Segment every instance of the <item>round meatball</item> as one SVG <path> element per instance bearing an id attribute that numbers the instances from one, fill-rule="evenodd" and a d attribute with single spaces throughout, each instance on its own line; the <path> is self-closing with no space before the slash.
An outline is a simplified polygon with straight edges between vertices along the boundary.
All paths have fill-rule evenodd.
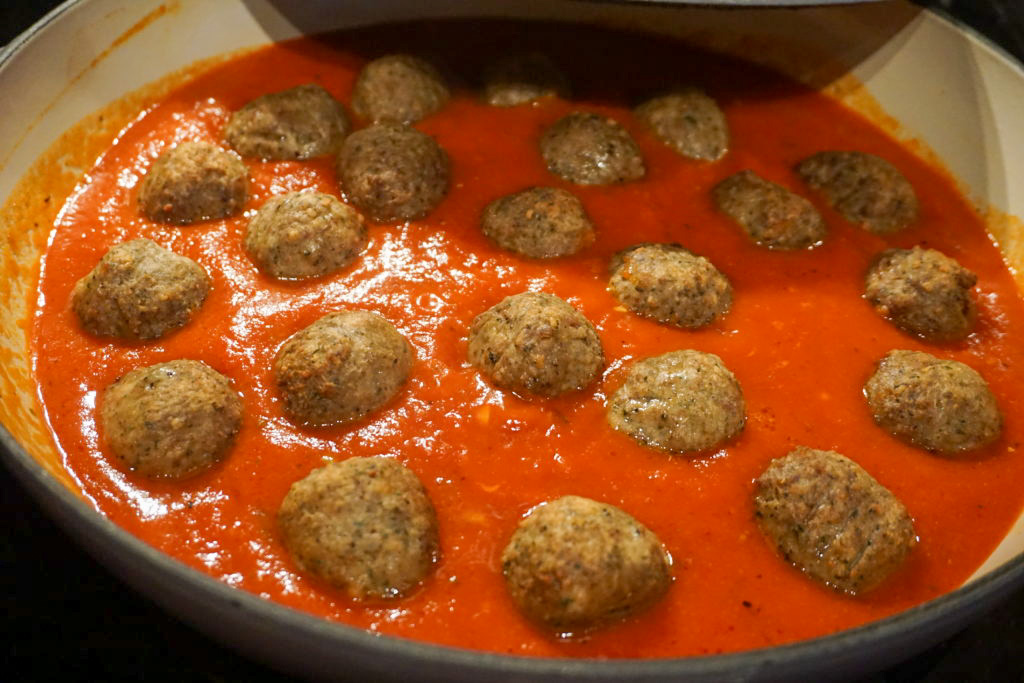
<path id="1" fill-rule="evenodd" d="M 575 112 L 562 118 L 545 131 L 540 140 L 540 150 L 549 171 L 571 182 L 586 185 L 601 185 L 625 182 L 642 178 L 645 173 L 645 165 L 639 148 L 627 131 L 617 121 L 592 113 Z"/>
<path id="2" fill-rule="evenodd" d="M 940 359 L 926 353 L 904 350 L 893 350 L 880 360 L 876 370 L 864 387 L 865 397 L 877 424 L 891 434 L 902 440 L 927 450 L 950 455 L 979 448 L 995 441 L 1001 434 L 1003 419 L 995 398 L 984 378 L 972 368 L 960 362 Z"/>
<path id="3" fill-rule="evenodd" d="M 500 247 L 533 258 L 555 258 L 574 254 L 591 244 L 595 238 L 594 228 L 580 200 L 565 190 L 546 187 L 535 187 L 494 200 L 485 208 L 481 221 L 482 232 Z"/>
<path id="4" fill-rule="evenodd" d="M 507 589 L 513 599 L 528 618 L 563 635 L 577 633 L 619 620 L 647 609 L 664 596 L 671 584 L 670 559 L 656 535 L 628 514 L 614 506 L 575 496 L 565 496 L 534 508 L 519 525 L 502 554 L 502 567 Z"/>
<path id="5" fill-rule="evenodd" d="M 547 97 L 565 97 L 568 93 L 568 79 L 546 55 L 535 52 L 510 56 L 495 63 L 486 70 L 484 77 L 484 100 L 492 106 L 509 107 L 523 104 Z"/>
<path id="6" fill-rule="evenodd" d="M 413 354 L 410 344 L 387 320 L 375 313 L 363 311 L 345 311 L 327 315 L 290 337 L 279 350 L 274 365 L 276 383 L 283 399 L 285 411 L 295 420 L 314 426 L 352 422 L 370 413 L 388 402 L 405 382 L 412 366 Z"/>
<path id="7" fill-rule="evenodd" d="M 394 54 L 375 59 L 364 67 L 357 78 L 352 95 L 352 108 L 359 116 L 369 121 L 405 124 L 418 121 L 440 110 L 450 100 L 450 93 L 437 69 L 423 59 L 406 54 Z"/>
<path id="8" fill-rule="evenodd" d="M 612 427 L 625 433 L 640 443 L 673 453 L 681 453 L 706 450 L 717 446 L 741 433 L 745 422 L 745 404 L 739 382 L 716 355 L 693 350 L 680 350 L 638 361 L 632 365 L 623 384 L 609 399 L 607 418 Z"/>
<path id="9" fill-rule="evenodd" d="M 239 212 L 246 202 L 248 171 L 246 165 L 234 154 L 207 141 L 181 143 L 158 157 L 140 184 L 139 201 L 143 214 L 153 221 L 175 224 L 185 224 L 228 217 Z"/>
<path id="10" fill-rule="evenodd" d="M 92 270 L 75 285 L 71 297 L 72 307 L 84 328 L 91 334 L 129 339 L 156 339 L 186 324 L 205 300 L 210 290 L 210 280 L 204 269 L 194 261 L 164 248 L 147 239 L 135 239 L 115 246 L 106 253 Z"/>
<path id="11" fill-rule="evenodd" d="M 728 279 L 708 260 L 674 244 L 639 244 L 617 253 L 611 262 L 609 288 L 618 300 L 636 314 L 679 327 L 692 329 L 704 326 L 728 312 L 732 301 L 732 288 Z"/>
<path id="12" fill-rule="evenodd" d="M 191 360 L 174 360 L 130 371 L 107 388 L 103 397 L 101 415 L 103 432 L 115 456 L 129 469 L 151 478 L 182 479 L 208 470 L 223 459 L 241 425 L 243 403 L 228 379 L 202 362 Z"/>
<path id="13" fill-rule="evenodd" d="M 319 85 L 306 84 L 282 91 L 261 96 L 249 102 L 231 116 L 224 130 L 225 141 L 242 156 L 271 160 L 302 160 L 336 153 L 352 127 L 341 104 Z"/>
<path id="14" fill-rule="evenodd" d="M 651 99 L 636 108 L 634 114 L 649 126 L 660 140 L 684 157 L 696 160 L 715 161 L 721 158 L 727 153 L 730 141 L 728 125 L 724 114 L 713 99 L 697 89 L 689 89 Z"/>
<path id="15" fill-rule="evenodd" d="M 825 222 L 819 213 L 809 201 L 781 186 L 766 180 L 749 170 L 744 170 L 725 179 L 714 187 L 712 194 L 716 207 L 739 225 L 756 244 L 769 248 L 786 249 L 798 249 L 812 247 L 820 243 L 825 237 L 827 230 Z"/>
<path id="16" fill-rule="evenodd" d="M 847 220 L 877 234 L 887 234 L 901 230 L 915 221 L 918 215 L 918 201 L 912 186 L 902 174 L 886 160 L 863 152 L 826 151 L 814 155 L 797 164 L 796 171 L 808 185 L 823 194 L 827 202 Z"/>
<path id="17" fill-rule="evenodd" d="M 872 265 L 866 277 L 865 296 L 878 312 L 903 330 L 931 341 L 946 341 L 962 339 L 970 333 L 975 317 L 975 304 L 970 291 L 977 281 L 977 276 L 954 260 L 938 251 L 915 247 L 911 250 L 891 249 L 883 252 Z"/>
<path id="18" fill-rule="evenodd" d="M 841 591 L 853 594 L 862 593 L 876 586 L 900 566 L 917 541 L 913 523 L 905 507 L 896 497 L 855 462 L 835 452 L 799 447 L 786 456 L 773 461 L 756 481 L 755 502 L 756 520 L 762 531 L 786 559 L 814 579 Z"/>
<path id="19" fill-rule="evenodd" d="M 302 570 L 314 575 L 358 600 L 375 600 L 399 597 L 409 592 L 428 575 L 439 553 L 438 525 L 435 510 L 422 484 L 415 474 L 399 462 L 386 457 L 356 457 L 319 468 L 291 486 L 279 509 L 278 521 L 286 548 Z"/>
<path id="20" fill-rule="evenodd" d="M 471 326 L 468 351 L 469 362 L 490 378 L 497 386 L 520 393 L 551 397 L 586 387 L 598 376 L 604 365 L 604 355 L 600 340 L 592 324 L 578 311 L 562 299 L 548 293 L 527 292 L 509 297 L 476 317 Z"/>
<path id="21" fill-rule="evenodd" d="M 245 237 L 245 248 L 261 270 L 273 277 L 283 279 L 300 279 L 321 276 L 343 268 L 352 262 L 367 244 L 367 229 L 361 215 L 331 195 L 316 192 L 295 192 L 270 198 L 249 222 Z"/>
<path id="22" fill-rule="evenodd" d="M 413 128 L 394 125 L 374 125 L 351 134 L 344 143 L 338 159 L 337 170 L 341 185 L 349 200 L 373 219 L 380 222 L 417 219 L 425 216 L 439 204 L 447 192 L 449 183 L 449 157 L 433 138 Z"/>

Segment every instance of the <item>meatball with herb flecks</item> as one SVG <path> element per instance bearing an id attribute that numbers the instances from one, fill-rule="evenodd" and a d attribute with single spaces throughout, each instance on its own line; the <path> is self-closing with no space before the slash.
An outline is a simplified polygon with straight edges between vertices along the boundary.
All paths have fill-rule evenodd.
<path id="1" fill-rule="evenodd" d="M 481 219 L 481 227 L 484 235 L 501 247 L 528 257 L 545 259 L 566 256 L 576 253 L 592 243 L 595 237 L 593 225 L 580 200 L 567 191 L 548 187 L 536 187 L 502 197 L 487 205 Z"/>
<path id="2" fill-rule="evenodd" d="M 509 107 L 523 104 L 547 97 L 566 96 L 568 92 L 568 80 L 548 56 L 534 52 L 510 56 L 496 62 L 487 69 L 484 75 L 484 100 L 492 106 Z"/>
<path id="3" fill-rule="evenodd" d="M 283 400 L 285 410 L 294 420 L 313 426 L 348 423 L 367 415 L 387 403 L 406 381 L 413 361 L 413 352 L 408 342 L 387 320 L 375 313 L 363 311 L 345 311 L 327 315 L 291 336 L 280 348 L 274 364 L 275 381 Z"/>
<path id="4" fill-rule="evenodd" d="M 519 525 L 502 554 L 502 569 L 508 592 L 527 618 L 561 635 L 573 635 L 620 620 L 649 608 L 664 596 L 671 584 L 671 561 L 656 535 L 628 514 L 617 507 L 578 496 L 565 496 L 534 508 Z"/>
<path id="5" fill-rule="evenodd" d="M 649 126 L 660 140 L 686 158 L 705 161 L 716 161 L 727 153 L 730 140 L 728 125 L 724 114 L 713 99 L 699 90 L 691 88 L 650 99 L 636 108 L 635 115 Z"/>
<path id="6" fill-rule="evenodd" d="M 151 478 L 184 479 L 209 469 L 222 460 L 240 428 L 243 408 L 241 400 L 228 379 L 202 362 L 191 360 L 176 360 L 133 370 L 108 387 L 103 396 L 101 419 L 104 434 L 115 456 L 129 469 Z"/>
<path id="7" fill-rule="evenodd" d="M 143 214 L 153 221 L 172 224 L 187 224 L 228 217 L 241 211 L 247 199 L 248 169 L 238 156 L 209 142 L 183 142 L 161 154 L 153 164 L 140 184 L 138 199 Z"/>
<path id="8" fill-rule="evenodd" d="M 815 246 L 823 240 L 828 229 L 820 214 L 808 200 L 775 183 L 765 180 L 752 171 L 744 170 L 727 178 L 714 187 L 712 194 L 716 207 L 739 225 L 756 244 L 769 248 L 784 249 L 801 249 Z"/>
<path id="9" fill-rule="evenodd" d="M 249 102 L 231 116 L 224 130 L 224 137 L 229 146 L 243 156 L 271 160 L 304 160 L 337 152 L 352 127 L 342 105 L 319 85 L 307 84 L 261 96 Z"/>
<path id="10" fill-rule="evenodd" d="M 323 580 L 357 600 L 380 600 L 400 597 L 409 593 L 428 575 L 439 554 L 438 523 L 433 505 L 418 477 L 401 463 L 386 457 L 356 457 L 316 469 L 291 486 L 278 511 L 278 520 L 285 546 L 301 569 Z"/>
<path id="11" fill-rule="evenodd" d="M 576 112 L 563 117 L 544 132 L 540 141 L 540 150 L 549 171 L 571 182 L 584 185 L 603 185 L 621 183 L 639 179 L 645 175 L 645 164 L 639 148 L 628 132 L 615 120 L 592 113 Z"/>
<path id="12" fill-rule="evenodd" d="M 210 280 L 204 269 L 192 260 L 162 247 L 148 239 L 140 238 L 116 245 L 109 250 L 92 270 L 76 284 L 72 292 L 71 305 L 84 328 L 94 335 L 141 340 L 159 338 L 187 323 L 206 298 L 210 289 Z"/>
<path id="13" fill-rule="evenodd" d="M 428 62 L 418 57 L 404 54 L 394 54 L 381 57 L 370 62 L 359 73 L 352 94 L 352 108 L 362 118 L 372 122 L 382 122 L 404 124 L 413 123 L 440 110 L 450 99 L 449 90 L 437 69 Z"/>

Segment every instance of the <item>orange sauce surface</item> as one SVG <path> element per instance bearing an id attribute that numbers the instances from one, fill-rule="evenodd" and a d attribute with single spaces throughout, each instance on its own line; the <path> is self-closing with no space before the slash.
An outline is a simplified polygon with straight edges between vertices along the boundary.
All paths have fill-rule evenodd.
<path id="1" fill-rule="evenodd" d="M 980 565 L 1013 523 L 1024 502 L 1024 344 L 1024 309 L 1010 273 L 975 212 L 940 172 L 836 102 L 747 64 L 698 53 L 669 40 L 578 27 L 454 22 L 366 30 L 275 45 L 217 67 L 141 114 L 98 161 L 60 213 L 43 266 L 33 334 L 34 365 L 43 406 L 69 469 L 94 505 L 121 526 L 182 561 L 245 591 L 372 631 L 477 649 L 542 656 L 653 657 L 734 651 L 809 638 L 881 618 L 954 589 Z M 258 95 L 307 82 L 319 82 L 347 106 L 356 72 L 368 58 L 399 49 L 442 57 L 457 75 L 471 76 L 495 56 L 540 46 L 567 69 L 575 97 L 508 109 L 487 107 L 463 86 L 445 109 L 416 125 L 445 147 L 452 160 L 452 186 L 445 201 L 425 219 L 403 225 L 371 225 L 369 248 L 355 264 L 333 276 L 296 284 L 261 276 L 240 245 L 247 219 L 270 195 L 306 188 L 339 193 L 331 161 L 249 163 L 252 191 L 244 216 L 185 227 L 152 224 L 137 209 L 138 183 L 158 153 L 182 139 L 218 139 L 230 113 Z M 362 606 L 300 574 L 281 545 L 274 514 L 291 483 L 328 461 L 375 453 L 394 456 L 419 475 L 438 509 L 443 557 L 421 589 L 402 600 Z M 557 641 L 524 621 L 504 590 L 498 557 L 520 518 L 536 504 L 570 493 L 619 505 L 656 533 L 674 558 L 674 583 L 664 601 L 638 617 L 575 640 Z M 856 461 L 907 504 L 921 541 L 901 570 L 873 593 L 853 598 L 818 585 L 779 558 L 753 521 L 752 482 L 769 462 L 797 445 L 838 450 Z M 145 480 L 116 466 L 98 429 L 97 404 L 106 386 L 133 368 L 177 358 L 201 359 L 232 379 L 245 401 L 244 425 L 226 461 L 209 473 L 180 483 Z M 410 381 L 393 402 L 354 426 L 302 429 L 285 417 L 273 386 L 272 361 L 284 339 L 328 312 L 348 308 L 375 310 L 394 323 L 416 348 Z M 677 458 L 642 447 L 607 426 L 604 405 L 631 361 L 684 347 L 717 353 L 742 383 L 749 419 L 741 436 L 717 452 Z M 576 305 L 599 330 L 609 366 L 594 387 L 554 400 L 525 400 L 490 386 L 466 361 L 466 337 L 473 317 L 507 296 L 529 289 L 551 292 Z M 940 458 L 898 442 L 874 425 L 861 392 L 875 361 L 892 348 L 920 349 L 970 364 L 990 382 L 1007 420 L 1002 439 L 981 452 L 958 458 Z M 213 278 L 212 294 L 187 326 L 163 340 L 126 344 L 85 334 L 69 307 L 70 290 L 112 245 L 142 235 L 199 262 Z M 977 330 L 962 344 L 937 348 L 911 338 L 880 318 L 861 297 L 865 270 L 879 250 L 919 244 L 940 249 L 979 275 Z M 732 312 L 697 333 L 662 326 L 624 311 L 605 288 L 610 255 L 639 241 L 677 242 L 709 258 L 734 284 Z M 802 158 L 823 149 L 856 149 L 884 156 L 906 175 L 920 196 L 921 219 L 908 230 L 884 239 L 850 225 L 803 186 L 791 169 Z M 478 218 L 489 200 L 537 184 L 565 187 L 581 198 L 598 229 L 597 243 L 574 257 L 546 262 L 524 260 L 494 247 L 479 233 Z M 811 198 L 829 223 L 829 236 L 819 248 L 791 253 L 760 249 L 713 208 L 708 192 L 716 182 L 745 167 Z M 608 187 L 571 186 L 546 171 L 536 145 L 544 128 L 574 109 L 604 113 L 623 123 L 642 148 L 649 172 L 642 181 Z M 718 163 L 687 162 L 655 139 L 629 112 L 636 99 L 675 82 L 697 83 L 721 103 L 732 131 L 732 151 Z"/>

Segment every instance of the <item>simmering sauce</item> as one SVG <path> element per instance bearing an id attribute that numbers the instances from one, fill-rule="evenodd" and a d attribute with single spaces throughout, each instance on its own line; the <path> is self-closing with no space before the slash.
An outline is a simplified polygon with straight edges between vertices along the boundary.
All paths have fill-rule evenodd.
<path id="1" fill-rule="evenodd" d="M 449 22 L 369 29 L 272 45 L 212 69 L 140 114 L 97 161 L 61 211 L 44 258 L 33 335 L 34 364 L 41 402 L 70 472 L 97 509 L 137 536 L 191 566 L 256 595 L 371 631 L 477 649 L 539 656 L 660 657 L 743 650 L 813 637 L 885 617 L 954 589 L 980 565 L 1018 516 L 1023 503 L 1024 309 L 1011 275 L 976 213 L 947 176 L 840 104 L 767 71 L 650 36 L 563 25 Z M 427 218 L 407 224 L 371 225 L 369 249 L 351 266 L 332 276 L 293 284 L 263 277 L 241 247 L 247 218 L 271 195 L 302 189 L 339 193 L 331 158 L 302 162 L 247 162 L 251 191 L 244 215 L 180 228 L 144 220 L 137 207 L 138 184 L 158 153 L 184 139 L 219 140 L 228 115 L 254 97 L 307 82 L 319 83 L 347 106 L 355 76 L 367 59 L 397 50 L 439 57 L 455 77 L 470 79 L 495 57 L 541 48 L 570 75 L 574 96 L 506 109 L 487 106 L 463 86 L 444 109 L 415 125 L 438 140 L 453 160 L 449 195 Z M 362 605 L 300 573 L 283 548 L 274 516 L 290 484 L 328 461 L 380 453 L 398 458 L 420 477 L 438 510 L 442 555 L 432 575 L 407 599 Z M 570 493 L 617 505 L 655 532 L 673 557 L 674 582 L 663 602 L 637 617 L 576 639 L 556 640 L 524 620 L 505 592 L 498 559 L 517 523 L 534 505 Z M 782 560 L 761 535 L 753 519 L 753 481 L 770 461 L 798 445 L 837 450 L 855 460 L 906 504 L 921 540 L 903 567 L 876 590 L 854 598 L 819 585 Z M 232 379 L 246 406 L 243 426 L 224 464 L 185 482 L 150 481 L 116 466 L 98 426 L 97 405 L 106 386 L 131 369 L 176 358 L 200 359 Z M 377 311 L 393 323 L 416 348 L 411 378 L 392 403 L 352 426 L 306 430 L 285 418 L 270 368 L 284 339 L 326 313 L 349 308 Z M 604 404 L 632 360 L 686 347 L 718 354 L 742 384 L 749 416 L 743 434 L 717 452 L 675 457 L 640 446 L 607 426 Z M 526 400 L 493 387 L 466 363 L 467 332 L 473 317 L 510 294 L 537 289 L 564 297 L 595 323 L 609 364 L 600 380 L 586 390 L 551 400 Z M 861 391 L 877 359 L 893 348 L 923 350 L 967 363 L 988 379 L 1005 416 L 1004 434 L 994 445 L 966 456 L 943 459 L 899 442 L 874 425 Z M 69 306 L 70 290 L 112 245 L 143 236 L 199 262 L 212 277 L 212 293 L 189 324 L 162 340 L 130 344 L 85 334 Z M 979 321 L 966 342 L 939 347 L 911 338 L 881 318 L 861 296 L 867 266 L 881 249 L 919 244 L 941 250 L 978 274 Z M 694 332 L 663 326 L 628 313 L 606 289 L 608 260 L 617 250 L 642 242 L 676 242 L 710 259 L 734 284 L 733 310 L 710 327 Z M 886 157 L 910 180 L 920 198 L 921 218 L 904 232 L 882 238 L 847 223 L 801 183 L 791 168 L 803 158 L 826 149 L 855 149 Z M 478 218 L 488 201 L 533 185 L 564 187 L 581 198 L 598 231 L 596 243 L 575 256 L 541 263 L 501 251 L 481 235 Z M 830 231 L 822 246 L 794 253 L 757 248 L 711 204 L 710 189 L 721 179 L 746 168 L 812 199 Z M 638 142 L 648 167 L 643 180 L 606 187 L 571 186 L 547 171 L 537 149 L 542 130 L 576 109 L 606 114 L 622 123 Z M 700 85 L 720 103 L 731 127 L 731 151 L 715 164 L 686 161 L 657 140 L 630 112 L 637 100 L 676 83 Z"/>

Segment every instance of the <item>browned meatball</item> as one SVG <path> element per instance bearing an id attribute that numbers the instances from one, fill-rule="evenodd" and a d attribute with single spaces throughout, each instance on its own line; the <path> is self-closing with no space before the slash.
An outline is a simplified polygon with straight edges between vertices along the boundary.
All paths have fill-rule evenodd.
<path id="1" fill-rule="evenodd" d="M 471 325 L 468 353 L 470 363 L 489 377 L 497 386 L 521 393 L 550 397 L 586 387 L 597 377 L 604 365 L 604 356 L 599 337 L 592 324 L 578 311 L 560 298 L 547 293 L 527 292 L 509 297 L 476 317 Z"/>
<path id="2" fill-rule="evenodd" d="M 352 127 L 342 105 L 319 85 L 307 84 L 262 96 L 249 102 L 231 116 L 224 130 L 224 137 L 227 143 L 242 156 L 273 160 L 308 159 L 337 152 Z"/>
<path id="3" fill-rule="evenodd" d="M 242 403 L 228 379 L 202 362 L 191 360 L 176 360 L 133 370 L 116 381 L 104 392 L 101 415 L 103 431 L 115 456 L 129 469 L 151 478 L 183 479 L 209 469 L 222 460 L 241 425 Z"/>
<path id="4" fill-rule="evenodd" d="M 915 221 L 918 215 L 918 201 L 912 186 L 900 172 L 887 161 L 876 156 L 860 152 L 827 151 L 816 154 L 799 163 L 796 170 L 806 183 L 823 194 L 827 202 L 847 220 L 877 234 L 887 234 L 901 230 Z"/>
<path id="5" fill-rule="evenodd" d="M 439 553 L 438 523 L 433 505 L 418 477 L 398 461 L 384 457 L 357 457 L 320 467 L 291 486 L 279 509 L 278 520 L 285 546 L 302 570 L 314 575 L 358 600 L 375 600 L 399 597 L 408 593 L 428 575 Z"/>
<path id="6" fill-rule="evenodd" d="M 592 243 L 595 237 L 593 225 L 580 200 L 565 190 L 546 187 L 535 187 L 494 200 L 485 209 L 481 219 L 482 232 L 500 247 L 533 258 L 554 258 L 574 254 Z"/>
<path id="7" fill-rule="evenodd" d="M 94 268 L 76 284 L 71 296 L 72 307 L 84 328 L 92 334 L 127 339 L 151 339 L 158 338 L 186 324 L 205 300 L 210 290 L 210 280 L 203 268 L 190 259 L 166 249 L 147 239 L 136 239 L 115 246 L 108 251 Z"/>
<path id="8" fill-rule="evenodd" d="M 337 169 L 342 188 L 350 201 L 374 220 L 382 222 L 423 218 L 438 205 L 447 193 L 449 181 L 449 159 L 445 151 L 428 135 L 407 126 L 387 125 L 374 125 L 351 134 L 345 142 L 339 155 Z"/>
<path id="9" fill-rule="evenodd" d="M 640 443 L 673 453 L 683 453 L 713 448 L 734 437 L 742 431 L 745 421 L 745 404 L 739 383 L 717 355 L 691 350 L 680 350 L 638 361 L 629 369 L 625 382 L 611 397 L 608 403 L 607 418 L 612 427 L 625 433 Z"/>
<path id="10" fill-rule="evenodd" d="M 729 280 L 708 260 L 674 244 L 639 244 L 617 253 L 611 263 L 609 289 L 628 308 L 639 315 L 684 328 L 699 328 L 726 314 L 732 303 L 732 289 Z"/>
<path id="11" fill-rule="evenodd" d="M 423 59 L 405 54 L 394 54 L 375 59 L 364 67 L 357 78 L 352 95 L 352 108 L 359 116 L 370 121 L 402 124 L 415 122 L 440 110 L 449 101 L 450 93 L 437 69 Z"/>
<path id="12" fill-rule="evenodd" d="M 541 138 L 540 149 L 549 171 L 571 182 L 586 185 L 601 185 L 625 182 L 642 178 L 645 173 L 645 165 L 639 148 L 626 130 L 617 121 L 592 113 L 577 112 L 565 116 L 545 131 Z"/>
<path id="13" fill-rule="evenodd" d="M 872 265 L 866 277 L 865 295 L 879 313 L 907 332 L 931 341 L 945 341 L 962 339 L 970 333 L 975 317 L 975 304 L 970 291 L 977 281 L 977 276 L 954 260 L 935 250 L 915 247 L 911 250 L 891 249 L 883 252 Z"/>
<path id="14" fill-rule="evenodd" d="M 729 146 L 729 128 L 724 114 L 713 99 L 698 89 L 687 89 L 679 92 L 653 98 L 637 107 L 634 114 L 651 128 L 657 137 L 681 155 L 694 160 L 715 161 L 725 156 Z"/>
<path id="15" fill-rule="evenodd" d="M 781 186 L 766 180 L 749 170 L 744 170 L 721 181 L 713 190 L 713 199 L 718 209 L 742 227 L 755 243 L 765 247 L 783 249 L 800 249 L 814 246 L 824 239 L 827 229 L 823 218 L 809 201 Z"/>
<path id="16" fill-rule="evenodd" d="M 270 198 L 259 210 L 249 223 L 245 237 L 245 248 L 259 267 L 270 276 L 283 279 L 300 279 L 321 276 L 343 268 L 354 260 L 367 244 L 367 229 L 361 215 L 331 195 L 315 192 L 294 192 Z"/>
<path id="17" fill-rule="evenodd" d="M 286 412 L 295 420 L 311 425 L 324 425 L 350 422 L 359 419 L 387 403 L 405 382 L 412 364 L 413 352 L 405 338 L 386 320 L 378 314 L 364 311 L 346 311 L 327 315 L 290 337 L 279 350 L 274 366 L 276 383 L 283 399 Z"/>
<path id="18" fill-rule="evenodd" d="M 865 396 L 877 424 L 897 438 L 927 450 L 945 454 L 951 454 L 976 449 L 995 441 L 1001 434 L 1003 419 L 996 400 L 983 377 L 967 365 L 956 361 L 939 359 L 927 353 L 902 350 L 893 350 L 880 360 L 875 372 L 864 386 Z"/>
<path id="19" fill-rule="evenodd" d="M 200 141 L 182 143 L 160 155 L 153 164 L 140 185 L 139 201 L 142 212 L 151 220 L 165 223 L 184 224 L 227 217 L 239 212 L 246 202 L 248 169 L 236 155 L 208 142 Z"/>
<path id="20" fill-rule="evenodd" d="M 763 532 L 785 558 L 813 578 L 838 590 L 853 594 L 862 593 L 876 586 L 900 566 L 916 542 L 913 523 L 904 505 L 888 490 L 856 463 L 838 453 L 799 447 L 784 457 L 774 460 L 756 481 L 755 502 L 756 519 Z"/>
<path id="21" fill-rule="evenodd" d="M 495 63 L 488 68 L 484 76 L 484 99 L 490 106 L 509 107 L 523 104 L 547 97 L 568 96 L 568 79 L 546 55 L 535 52 L 510 56 Z"/>
<path id="22" fill-rule="evenodd" d="M 534 508 L 519 525 L 502 555 L 502 566 L 507 588 L 512 598 L 528 618 L 562 635 L 578 633 L 619 620 L 647 609 L 663 597 L 671 585 L 670 560 L 656 535 L 625 512 L 613 506 L 577 496 L 566 496 Z"/>

